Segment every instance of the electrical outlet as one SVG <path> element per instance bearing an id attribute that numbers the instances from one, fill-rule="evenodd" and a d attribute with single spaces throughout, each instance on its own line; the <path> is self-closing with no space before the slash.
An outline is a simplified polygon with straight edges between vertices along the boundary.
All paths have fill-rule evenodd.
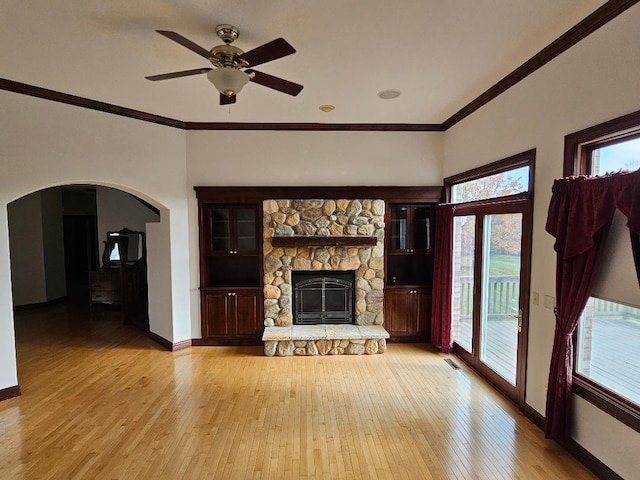
<path id="1" fill-rule="evenodd" d="M 532 301 L 533 305 L 539 306 L 539 293 L 534 291 L 533 293 L 532 291 Z"/>
<path id="2" fill-rule="evenodd" d="M 553 310 L 555 307 L 555 298 L 552 296 L 548 295 L 544 295 L 544 308 Z"/>

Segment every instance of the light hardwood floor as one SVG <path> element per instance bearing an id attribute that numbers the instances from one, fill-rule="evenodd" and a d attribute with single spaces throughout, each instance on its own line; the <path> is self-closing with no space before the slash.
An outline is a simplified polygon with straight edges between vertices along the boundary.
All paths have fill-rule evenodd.
<path id="1" fill-rule="evenodd" d="M 591 474 L 530 422 L 514 406 L 466 368 L 455 370 L 427 346 L 391 344 L 384 355 L 266 358 L 259 347 L 196 347 L 170 354 L 130 328 L 121 326 L 116 312 L 88 314 L 83 307 L 61 305 L 52 309 L 21 312 L 16 317 L 17 345 L 21 397 L 0 402 L 0 479 L 78 478 L 163 479 L 215 478 L 226 479 L 386 479 L 560 479 L 593 478 Z"/>

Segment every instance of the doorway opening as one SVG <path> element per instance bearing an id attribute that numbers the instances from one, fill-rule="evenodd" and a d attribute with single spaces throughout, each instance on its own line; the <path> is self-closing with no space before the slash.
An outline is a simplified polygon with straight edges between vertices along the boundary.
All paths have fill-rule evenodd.
<path id="1" fill-rule="evenodd" d="M 102 314 L 119 315 L 125 324 L 131 324 L 144 331 L 149 331 L 146 283 L 146 256 L 141 256 L 136 269 L 135 282 L 125 283 L 125 270 L 116 272 L 113 264 L 107 266 L 102 259 L 103 241 L 107 241 L 108 233 L 126 228 L 142 232 L 143 238 L 146 223 L 160 221 L 159 210 L 133 195 L 113 188 L 93 185 L 69 185 L 48 188 L 27 195 L 7 204 L 14 309 L 18 311 L 36 308 L 43 308 L 62 303 L 77 312 L 85 312 L 87 316 Z M 97 272 L 107 269 L 111 268 L 114 281 L 110 288 L 117 298 L 110 302 L 94 302 L 96 284 L 92 280 Z M 137 290 L 144 294 L 144 312 L 128 308 L 128 302 L 124 301 L 132 288 L 142 282 L 146 286 Z M 132 316 L 133 311 L 143 315 Z"/>

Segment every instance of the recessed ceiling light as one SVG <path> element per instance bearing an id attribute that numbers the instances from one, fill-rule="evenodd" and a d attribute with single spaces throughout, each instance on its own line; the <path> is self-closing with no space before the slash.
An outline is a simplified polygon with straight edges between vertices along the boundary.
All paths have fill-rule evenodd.
<path id="1" fill-rule="evenodd" d="M 378 93 L 377 96 L 382 99 L 394 99 L 400 96 L 401 92 L 399 90 L 391 89 L 387 89 L 389 90 L 384 90 Z"/>
<path id="2" fill-rule="evenodd" d="M 319 106 L 319 109 L 324 112 L 327 113 L 328 113 L 334 110 L 336 106 L 327 104 L 328 105 L 323 105 Z"/>

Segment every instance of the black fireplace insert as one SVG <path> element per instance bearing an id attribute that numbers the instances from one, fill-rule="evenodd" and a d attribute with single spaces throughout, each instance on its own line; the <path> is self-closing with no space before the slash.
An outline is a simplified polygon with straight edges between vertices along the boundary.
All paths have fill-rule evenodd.
<path id="1" fill-rule="evenodd" d="M 321 324 L 352 324 L 354 320 L 354 303 L 355 271 L 292 271 L 293 299 L 294 306 L 293 313 L 293 323 L 298 325 Z"/>

